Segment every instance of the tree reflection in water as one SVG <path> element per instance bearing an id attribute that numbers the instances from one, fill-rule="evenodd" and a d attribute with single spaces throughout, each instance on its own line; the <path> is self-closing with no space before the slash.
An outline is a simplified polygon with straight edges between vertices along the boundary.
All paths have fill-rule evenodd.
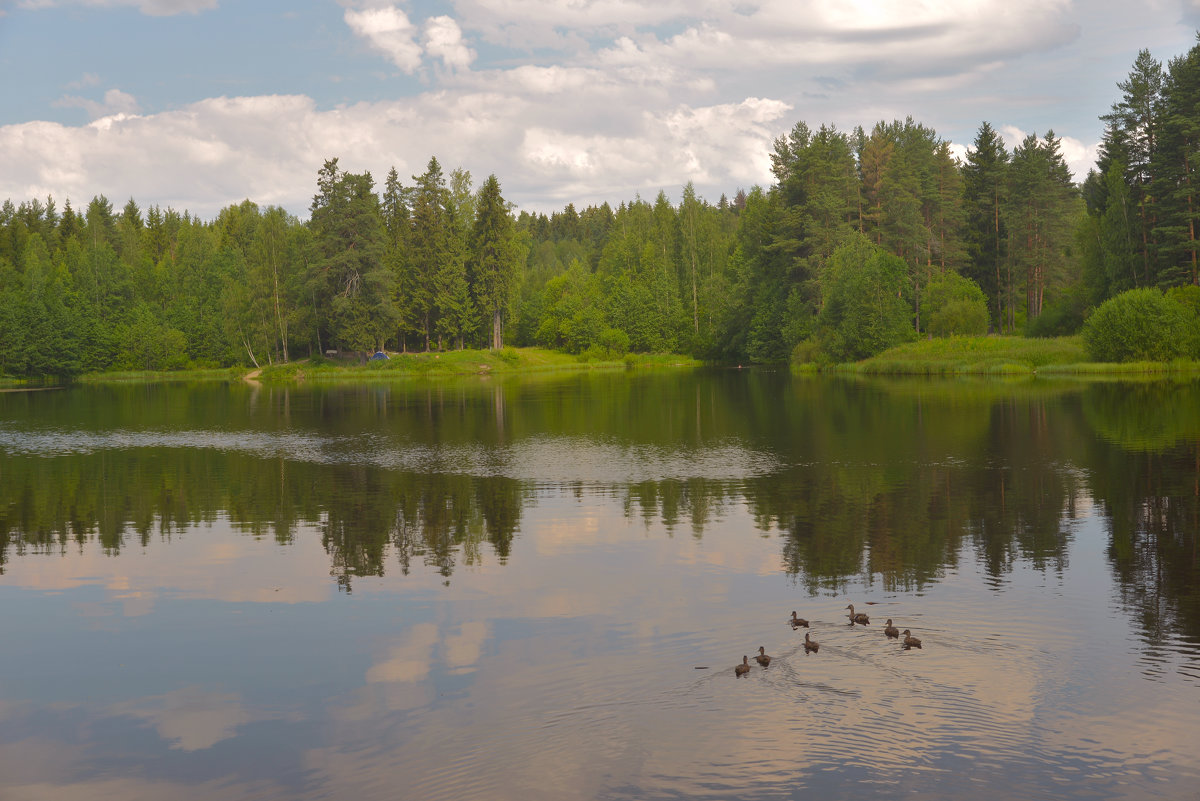
<path id="1" fill-rule="evenodd" d="M 250 536 L 291 543 L 301 526 L 318 526 L 336 583 L 348 592 L 356 579 L 425 565 L 449 579 L 458 566 L 519 557 L 521 514 L 543 493 L 598 493 L 620 497 L 626 516 L 698 536 L 730 506 L 745 503 L 762 535 L 781 537 L 782 568 L 811 592 L 844 589 L 851 580 L 879 581 L 888 590 L 916 590 L 975 553 L 990 577 L 1000 579 L 1020 561 L 1044 571 L 1063 571 L 1075 517 L 1100 513 L 1109 529 L 1108 556 L 1122 599 L 1150 643 L 1177 636 L 1200 643 L 1200 391 L 1195 383 L 968 382 L 836 380 L 716 371 L 679 375 L 584 375 L 533 380 L 299 390 L 204 386 L 79 389 L 44 396 L 0 395 L 0 573 L 13 557 L 59 552 L 94 542 L 109 553 L 170 539 L 197 525 L 227 518 Z M 737 465 L 705 463 L 705 455 L 718 451 L 740 457 Z"/>

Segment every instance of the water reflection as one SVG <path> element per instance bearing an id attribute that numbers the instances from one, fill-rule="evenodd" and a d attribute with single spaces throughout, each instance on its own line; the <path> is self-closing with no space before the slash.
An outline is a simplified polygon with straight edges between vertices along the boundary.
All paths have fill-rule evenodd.
<path id="1" fill-rule="evenodd" d="M 15 797 L 264 797 L 647 798 L 963 796 L 979 784 L 993 798 L 1182 797 L 1200 769 L 1189 745 L 1200 732 L 1200 436 L 1186 410 L 1200 408 L 1197 385 L 1022 383 L 837 381 L 720 372 L 691 375 L 593 375 L 526 381 L 359 388 L 146 387 L 0 396 L 0 637 L 16 645 L 0 668 L 0 795 Z M 906 653 L 876 627 L 846 627 L 843 606 L 853 601 L 923 638 L 925 649 Z M 808 656 L 785 620 L 791 608 L 810 618 L 822 651 Z M 732 667 L 761 644 L 777 661 L 737 683 Z"/>

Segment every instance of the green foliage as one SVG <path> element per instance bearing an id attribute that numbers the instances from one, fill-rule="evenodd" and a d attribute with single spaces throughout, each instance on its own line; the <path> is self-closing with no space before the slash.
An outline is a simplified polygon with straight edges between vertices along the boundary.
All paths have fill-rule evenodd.
<path id="1" fill-rule="evenodd" d="M 1173 287 L 1166 291 L 1166 296 L 1187 308 L 1195 315 L 1200 316 L 1200 286 L 1192 284 L 1187 284 L 1189 285 Z"/>
<path id="2" fill-rule="evenodd" d="M 962 336 L 920 340 L 899 345 L 851 367 L 855 371 L 873 374 L 939 375 L 972 374 L 1028 374 L 1058 366 L 1076 366 L 1086 360 L 1086 352 L 1079 337 L 1048 339 L 1029 339 L 1021 337 L 994 336 Z"/>
<path id="3" fill-rule="evenodd" d="M 0 372 L 13 376 L 70 376 L 82 371 L 151 364 L 276 365 L 306 352 L 435 349 L 538 344 L 580 354 L 687 352 L 701 358 L 742 363 L 858 359 L 913 337 L 912 328 L 943 338 L 993 329 L 1045 338 L 1079 330 L 1086 310 L 1131 287 L 1194 285 L 1200 256 L 1198 184 L 1200 44 L 1164 68 L 1143 50 L 1109 115 L 1100 160 L 1081 190 L 1074 186 L 1055 135 L 1029 136 L 1010 153 L 986 122 L 960 166 L 936 131 L 909 118 L 846 132 L 797 122 L 770 153 L 774 183 L 709 203 L 688 183 L 674 206 L 665 191 L 646 199 L 514 216 L 494 174 L 475 192 L 462 168 L 445 173 L 435 157 L 407 188 L 392 168 L 378 196 L 370 173 L 346 173 L 333 158 L 320 169 L 308 223 L 248 200 L 228 207 L 210 222 L 129 199 L 118 212 L 105 196 L 94 197 L 81 215 L 68 202 L 60 216 L 52 199 L 0 204 Z M 1196 353 L 1200 335 L 1187 334 L 1163 353 Z M 1170 296 L 1194 310 L 1198 302 L 1180 288 Z"/>
<path id="4" fill-rule="evenodd" d="M 949 271 L 934 278 L 926 287 L 924 293 L 924 305 L 928 331 L 932 336 L 971 335 L 986 334 L 988 326 L 988 313 L 986 299 L 982 290 L 975 281 Z"/>
<path id="5" fill-rule="evenodd" d="M 607 358 L 618 358 L 623 356 L 629 351 L 630 343 L 630 338 L 622 329 L 610 328 L 601 332 L 596 344 L 603 350 Z"/>
<path id="6" fill-rule="evenodd" d="M 1000 291 L 1002 286 L 1005 251 L 1008 237 L 1007 220 L 1001 213 L 1007 194 L 1007 183 L 1006 179 L 1009 156 L 1000 135 L 985 121 L 981 126 L 963 167 L 963 210 L 965 218 L 964 235 L 968 258 L 964 274 L 976 281 L 991 300 L 989 307 L 993 322 L 999 326 L 1003 318 Z"/>
<path id="7" fill-rule="evenodd" d="M 595 276 L 586 274 L 580 262 L 573 262 L 566 273 L 549 281 L 542 293 L 544 310 L 541 321 L 535 334 L 537 344 L 578 354 L 594 343 L 606 326 L 603 312 L 600 306 L 601 298 L 600 285 Z"/>
<path id="8" fill-rule="evenodd" d="M 818 361 L 820 357 L 820 342 L 812 338 L 808 338 L 796 343 L 792 351 L 790 360 L 791 364 L 796 365 L 810 364 Z"/>
<path id="9" fill-rule="evenodd" d="M 129 324 L 121 327 L 121 339 L 124 344 L 121 356 L 113 366 L 119 370 L 166 370 L 181 369 L 187 365 L 186 339 L 182 332 L 167 326 L 158 320 L 149 305 L 139 304 L 134 310 Z"/>
<path id="10" fill-rule="evenodd" d="M 819 335 L 824 356 L 836 362 L 858 361 L 916 337 L 910 322 L 911 311 L 901 296 L 907 267 L 900 258 L 881 249 L 862 237 L 854 237 L 834 252 L 824 278 L 826 302 L 819 319 Z"/>
<path id="11" fill-rule="evenodd" d="M 472 246 L 472 262 L 475 279 L 475 299 L 486 320 L 485 324 L 491 331 L 490 343 L 492 348 L 500 348 L 503 344 L 503 323 L 510 311 L 520 263 L 524 255 L 521 241 L 517 236 L 506 202 L 501 195 L 499 182 L 494 174 L 488 177 L 480 191 L 474 223 Z"/>
<path id="12" fill-rule="evenodd" d="M 1080 287 L 1077 291 L 1067 292 L 1035 318 L 1026 322 L 1024 333 L 1026 337 L 1045 338 L 1067 336 L 1077 334 L 1083 326 L 1088 310 L 1084 288 Z"/>
<path id="13" fill-rule="evenodd" d="M 380 347 L 394 328 L 398 315 L 391 302 L 393 275 L 384 262 L 387 235 L 378 198 L 373 191 L 373 181 L 369 173 L 354 174 L 341 171 L 335 158 L 325 163 L 318 176 L 318 193 L 313 199 L 311 224 L 316 252 L 312 270 L 321 294 L 326 298 L 325 317 L 335 342 L 348 349 L 366 351 Z M 244 329 L 240 333 L 245 340 L 249 335 Z"/>
<path id="14" fill-rule="evenodd" d="M 1156 289 L 1147 288 L 1127 291 L 1103 303 L 1089 318 L 1083 328 L 1082 335 L 1091 359 L 1101 362 L 1131 362 L 1141 360 L 1166 361 L 1186 355 L 1195 355 L 1196 328 L 1200 323 L 1194 312 Z"/>

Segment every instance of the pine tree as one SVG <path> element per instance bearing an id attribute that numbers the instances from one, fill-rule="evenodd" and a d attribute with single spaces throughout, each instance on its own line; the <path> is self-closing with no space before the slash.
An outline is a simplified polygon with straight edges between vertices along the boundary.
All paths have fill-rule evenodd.
<path id="1" fill-rule="evenodd" d="M 480 190 L 476 205 L 476 215 L 472 238 L 472 254 L 473 272 L 477 279 L 474 285 L 475 297 L 479 307 L 491 321 L 490 347 L 497 350 L 503 346 L 503 325 L 515 287 L 521 255 L 508 205 L 502 196 L 498 179 L 493 174 L 488 176 Z"/>
<path id="2" fill-rule="evenodd" d="M 394 328 L 396 313 L 392 300 L 393 276 L 383 262 L 387 236 L 378 199 L 373 190 L 373 181 L 369 173 L 356 174 L 340 171 L 335 158 L 325 163 L 318 176 L 318 194 L 314 197 L 311 222 L 317 254 L 313 267 L 324 276 L 332 295 L 330 325 L 334 340 L 355 350 L 371 350 L 381 347 Z"/>
<path id="3" fill-rule="evenodd" d="M 451 259 L 451 223 L 449 209 L 449 195 L 440 165 L 435 157 L 430 159 L 425 174 L 413 177 L 416 182 L 412 197 L 411 224 L 408 253 L 409 267 L 409 289 L 406 296 L 416 328 L 424 338 L 426 351 L 430 350 L 437 323 L 437 277 L 442 266 Z"/>
<path id="4" fill-rule="evenodd" d="M 965 239 L 968 263 L 963 273 L 977 282 L 990 300 L 992 319 L 1000 330 L 1005 330 L 1008 316 L 1005 301 L 1003 270 L 1007 237 L 1007 225 L 1003 214 L 1006 198 L 1009 155 L 999 136 L 985 121 L 981 126 L 972 147 L 968 152 L 963 170 L 963 205 L 965 220 Z"/>
<path id="5" fill-rule="evenodd" d="M 1116 84 L 1122 92 L 1122 99 L 1114 104 L 1110 113 L 1101 117 L 1106 123 L 1106 131 L 1098 166 L 1101 175 L 1106 175 L 1112 162 L 1121 162 L 1123 177 L 1128 189 L 1128 200 L 1137 210 L 1142 283 L 1148 282 L 1150 274 L 1156 273 L 1157 244 L 1153 231 L 1157 223 L 1156 200 L 1152 189 L 1155 183 L 1155 154 L 1159 144 L 1159 134 L 1162 122 L 1165 82 L 1161 63 L 1154 59 L 1148 50 L 1141 50 L 1133 64 L 1128 80 Z M 1125 210 L 1120 208 L 1119 213 L 1125 215 Z"/>
<path id="6" fill-rule="evenodd" d="M 1015 329 L 1017 298 L 1020 288 L 1024 289 L 1027 320 L 1042 314 L 1046 289 L 1062 282 L 1071 241 L 1072 227 L 1081 203 L 1056 137 L 1050 130 L 1041 141 L 1030 133 L 1014 151 L 1009 172 L 1007 217 L 1010 222 L 1009 265 L 1005 285 L 1009 317 L 1007 324 L 1010 331 Z"/>
<path id="7" fill-rule="evenodd" d="M 1198 266 L 1200 202 L 1197 190 L 1198 153 L 1200 149 L 1200 118 L 1195 111 L 1200 105 L 1200 43 L 1186 54 L 1170 61 L 1164 88 L 1164 100 L 1160 131 L 1151 163 L 1159 205 L 1158 224 L 1154 232 L 1160 239 L 1160 258 L 1157 274 L 1146 275 L 1146 282 L 1169 286 L 1200 281 Z"/>

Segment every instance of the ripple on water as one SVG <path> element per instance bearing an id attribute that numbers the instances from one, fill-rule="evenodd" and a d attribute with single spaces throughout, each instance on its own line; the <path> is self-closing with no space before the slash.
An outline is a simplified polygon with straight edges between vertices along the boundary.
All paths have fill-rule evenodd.
<path id="1" fill-rule="evenodd" d="M 332 436 L 298 432 L 229 431 L 194 430 L 180 431 L 116 430 L 105 432 L 57 429 L 19 430 L 0 426 L 0 449 L 15 454 L 49 456 L 135 449 L 205 449 L 322 464 L 368 465 L 393 470 L 428 473 L 447 472 L 485 477 L 501 476 L 554 486 L 583 482 L 619 484 L 697 478 L 729 482 L 767 474 L 778 468 L 778 459 L 768 452 L 753 450 L 734 442 L 711 442 L 693 449 L 628 444 L 596 438 L 561 436 L 530 437 L 512 445 L 498 446 L 440 444 L 432 446 L 381 435 Z"/>

